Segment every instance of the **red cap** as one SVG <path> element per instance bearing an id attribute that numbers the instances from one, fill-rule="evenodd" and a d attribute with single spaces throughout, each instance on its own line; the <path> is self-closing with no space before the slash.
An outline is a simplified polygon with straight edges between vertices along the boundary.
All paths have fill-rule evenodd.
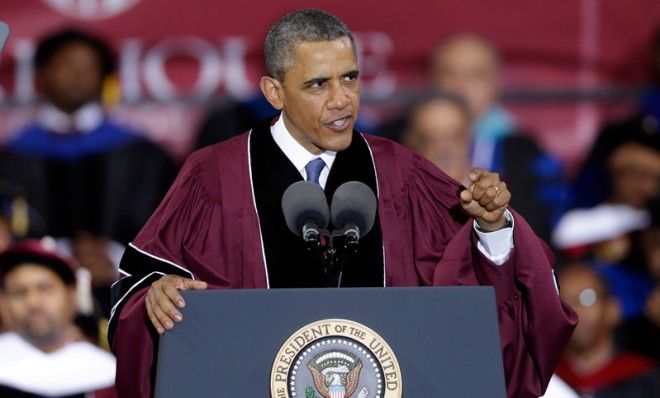
<path id="1" fill-rule="evenodd" d="M 41 265 L 56 272 L 67 285 L 74 285 L 76 281 L 76 266 L 73 259 L 67 257 L 56 251 L 54 243 L 43 240 L 30 239 L 21 241 L 14 244 L 4 252 L 0 253 L 0 283 L 4 281 L 6 274 L 17 266 L 26 263 Z"/>

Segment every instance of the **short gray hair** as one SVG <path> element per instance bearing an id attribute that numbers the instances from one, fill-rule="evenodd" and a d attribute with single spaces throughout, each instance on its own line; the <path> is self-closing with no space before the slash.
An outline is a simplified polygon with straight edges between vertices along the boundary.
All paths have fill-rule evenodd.
<path id="1" fill-rule="evenodd" d="M 286 69 L 290 67 L 292 54 L 295 45 L 301 42 L 312 42 L 333 41 L 344 37 L 348 37 L 355 53 L 355 44 L 351 32 L 343 22 L 334 16 L 324 11 L 317 9 L 303 9 L 288 14 L 276 23 L 269 31 L 265 41 L 264 50 L 267 74 L 281 81 L 283 81 Z"/>

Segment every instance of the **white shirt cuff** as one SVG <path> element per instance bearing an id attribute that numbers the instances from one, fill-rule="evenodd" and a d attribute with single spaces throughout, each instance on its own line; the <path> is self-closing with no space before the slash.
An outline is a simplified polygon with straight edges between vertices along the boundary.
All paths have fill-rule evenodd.
<path id="1" fill-rule="evenodd" d="M 509 210 L 504 210 L 512 222 L 511 227 L 503 228 L 499 230 L 490 232 L 484 232 L 479 229 L 476 221 L 473 221 L 473 227 L 478 236 L 477 249 L 487 258 L 496 265 L 501 265 L 507 261 L 514 246 L 513 239 L 513 230 L 515 222 Z"/>

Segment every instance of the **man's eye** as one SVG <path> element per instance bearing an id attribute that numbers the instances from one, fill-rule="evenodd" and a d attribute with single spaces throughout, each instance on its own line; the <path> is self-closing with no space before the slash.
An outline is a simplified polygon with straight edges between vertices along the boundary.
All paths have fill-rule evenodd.
<path id="1" fill-rule="evenodd" d="M 7 295 L 9 297 L 14 298 L 12 299 L 17 299 L 21 298 L 26 295 L 27 291 L 25 289 L 21 289 L 19 290 L 8 290 Z"/>
<path id="2" fill-rule="evenodd" d="M 350 74 L 345 76 L 344 75 L 344 80 L 347 81 L 354 81 L 358 79 L 358 74 Z"/>
<path id="3" fill-rule="evenodd" d="M 325 85 L 325 81 L 316 81 L 309 84 L 310 89 L 311 88 L 321 88 Z"/>

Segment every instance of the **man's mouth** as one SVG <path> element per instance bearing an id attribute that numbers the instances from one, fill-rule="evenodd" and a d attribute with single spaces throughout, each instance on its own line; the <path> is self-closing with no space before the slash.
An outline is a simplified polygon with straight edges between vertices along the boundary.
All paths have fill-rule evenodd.
<path id="1" fill-rule="evenodd" d="M 331 130 L 337 132 L 344 132 L 349 126 L 351 118 L 351 115 L 336 119 L 331 122 L 326 124 L 327 127 Z"/>

